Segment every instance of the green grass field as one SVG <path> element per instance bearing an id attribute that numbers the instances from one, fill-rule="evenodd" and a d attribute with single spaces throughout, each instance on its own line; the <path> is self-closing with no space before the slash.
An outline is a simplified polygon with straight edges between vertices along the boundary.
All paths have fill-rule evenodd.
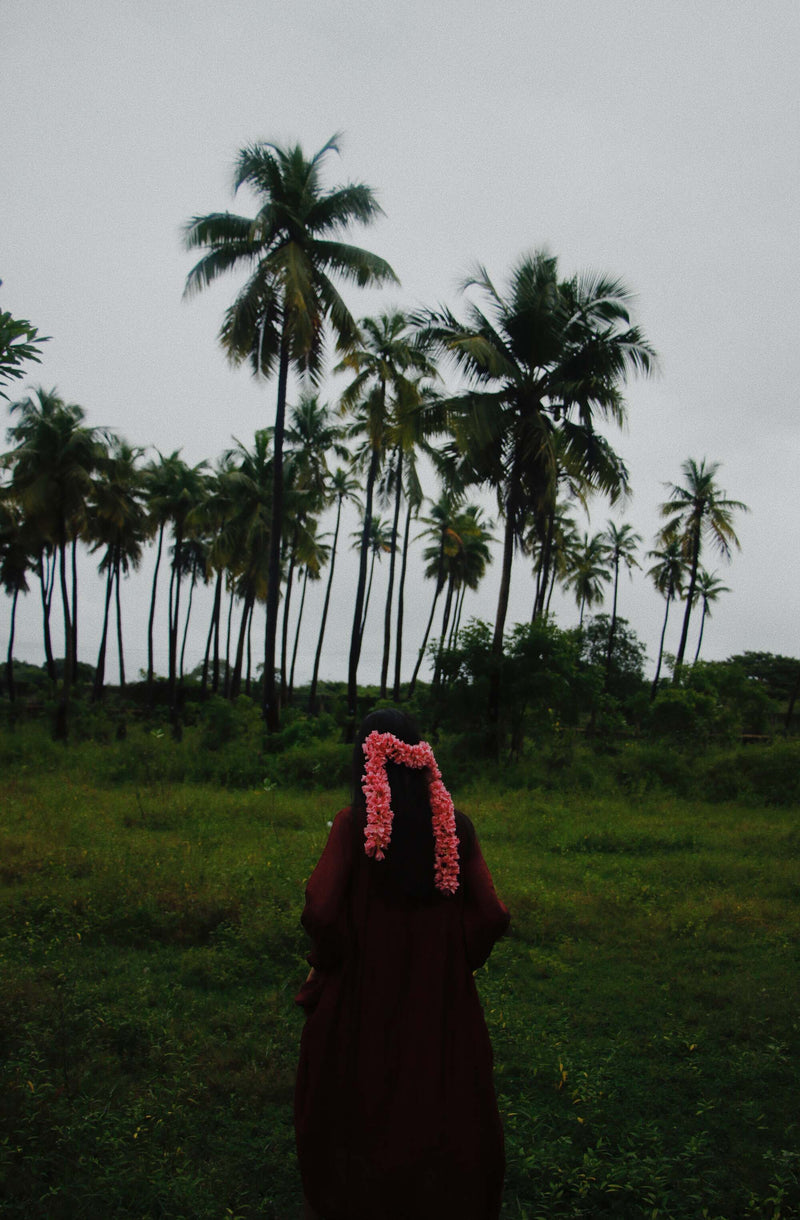
<path id="1" fill-rule="evenodd" d="M 301 1017 L 291 1000 L 304 972 L 305 941 L 298 922 L 305 883 L 345 792 L 242 791 L 170 783 L 102 784 L 89 746 L 70 751 L 67 762 L 6 759 L 0 786 L 0 1215 L 31 1220 L 88 1217 L 294 1220 L 301 1212 L 290 1114 Z M 701 804 L 653 794 L 635 798 L 502 790 L 500 780 L 454 792 L 458 804 L 473 817 L 499 891 L 512 909 L 512 929 L 478 977 L 493 1043 L 508 1162 L 504 1217 L 673 1217 L 679 1219 L 800 1216 L 798 942 L 800 931 L 799 810 Z"/>

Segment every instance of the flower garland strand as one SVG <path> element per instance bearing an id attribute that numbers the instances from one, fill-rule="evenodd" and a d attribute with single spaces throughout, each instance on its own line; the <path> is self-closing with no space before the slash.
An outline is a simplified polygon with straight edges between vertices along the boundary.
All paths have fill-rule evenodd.
<path id="1" fill-rule="evenodd" d="M 403 742 L 392 733 L 381 733 L 376 730 L 369 734 L 362 746 L 366 761 L 362 787 L 366 799 L 367 820 L 365 830 L 365 852 L 369 856 L 382 861 L 391 840 L 393 813 L 391 806 L 391 791 L 386 768 L 387 761 L 427 771 L 434 838 L 434 867 L 436 887 L 443 893 L 454 894 L 459 887 L 458 843 L 453 802 L 443 783 L 431 746 L 425 740 L 413 745 Z"/>

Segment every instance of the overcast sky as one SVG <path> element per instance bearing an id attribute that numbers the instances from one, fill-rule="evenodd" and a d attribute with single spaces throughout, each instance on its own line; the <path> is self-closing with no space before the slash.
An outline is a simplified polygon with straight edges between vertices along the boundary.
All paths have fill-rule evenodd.
<path id="1" fill-rule="evenodd" d="M 238 148 L 257 139 L 300 143 L 310 155 L 340 130 L 343 155 L 328 162 L 328 184 L 363 180 L 377 191 L 386 218 L 350 238 L 389 259 L 402 282 L 399 290 L 346 294 L 357 317 L 385 306 L 458 305 L 457 283 L 477 260 L 500 282 L 521 253 L 546 245 L 565 276 L 588 267 L 622 277 L 637 294 L 636 317 L 662 358 L 659 378 L 629 385 L 629 427 L 609 437 L 629 464 L 634 496 L 622 513 L 652 547 L 660 503 L 686 457 L 721 462 L 721 486 L 752 509 L 736 522 L 743 549 L 729 565 L 704 557 L 731 590 L 715 606 L 702 651 L 709 660 L 752 648 L 797 655 L 800 582 L 797 478 L 800 305 L 798 232 L 800 7 L 795 0 L 580 0 L 359 2 L 156 0 L 5 0 L 0 9 L 0 279 L 0 305 L 52 337 L 29 379 L 85 407 L 89 423 L 115 428 L 132 443 L 214 463 L 226 446 L 273 422 L 275 392 L 227 366 L 215 340 L 223 312 L 242 280 L 234 276 L 188 303 L 180 298 L 193 258 L 181 248 L 180 228 L 191 215 L 229 208 L 248 212 L 251 200 L 231 196 L 231 167 Z M 621 584 L 620 607 L 655 657 L 664 604 L 642 574 Z M 344 678 L 354 570 L 352 559 L 338 570 L 326 677 Z M 131 670 L 144 664 L 148 566 L 124 588 Z M 81 659 L 95 660 L 103 592 L 87 560 L 81 591 Z M 40 613 L 34 592 L 19 611 L 17 655 L 42 660 Z M 528 564 L 520 559 L 514 571 L 509 621 L 528 619 L 533 592 Z M 499 576 L 499 556 L 465 613 L 493 619 Z M 416 575 L 406 648 L 418 647 L 431 592 Z M 360 677 L 374 679 L 380 651 L 377 604 Z M 189 661 L 200 660 L 210 601 L 200 599 Z M 565 598 L 556 607 L 560 625 L 575 625 L 578 609 Z M 603 528 L 609 510 L 597 501 L 588 528 Z M 8 626 L 8 603 L 0 606 L 0 647 Z M 308 654 L 320 590 L 309 610 Z M 667 646 L 677 647 L 678 613 Z"/>

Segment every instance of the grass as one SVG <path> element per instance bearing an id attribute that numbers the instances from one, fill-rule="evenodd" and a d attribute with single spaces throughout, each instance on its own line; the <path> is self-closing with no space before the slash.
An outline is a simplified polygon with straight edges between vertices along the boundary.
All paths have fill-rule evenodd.
<path id="1" fill-rule="evenodd" d="M 271 785 L 240 792 L 171 782 L 154 769 L 150 783 L 119 783 L 121 747 L 113 746 L 113 770 L 90 743 L 75 750 L 6 755 L 0 781 L 0 1191 L 3 1216 L 36 1220 L 87 1217 L 292 1219 L 300 1214 L 290 1103 L 301 1020 L 291 1000 L 304 971 L 305 942 L 298 924 L 304 883 L 345 793 L 289 790 Z M 621 797 L 502 788 L 500 779 L 455 793 L 474 820 L 499 891 L 512 908 L 512 929 L 478 977 L 493 1043 L 508 1162 L 504 1217 L 652 1217 L 774 1220 L 800 1214 L 798 947 L 800 928 L 800 833 L 795 809 L 700 803 L 655 793 Z"/>

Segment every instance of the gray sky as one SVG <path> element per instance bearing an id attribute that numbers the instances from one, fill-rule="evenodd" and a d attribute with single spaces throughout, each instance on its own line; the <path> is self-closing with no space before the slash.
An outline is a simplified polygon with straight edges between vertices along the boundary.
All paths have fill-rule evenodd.
<path id="1" fill-rule="evenodd" d="M 743 548 L 729 567 L 706 555 L 731 592 L 716 603 L 702 651 L 709 660 L 749 648 L 797 655 L 798 553 L 798 236 L 800 7 L 795 0 L 628 0 L 478 3 L 474 0 L 314 3 L 80 0 L 6 0 L 0 11 L 0 174 L 0 304 L 53 337 L 29 378 L 84 406 L 89 423 L 114 427 L 131 442 L 214 462 L 235 436 L 245 441 L 274 418 L 274 389 L 229 368 L 215 342 L 222 314 L 241 281 L 234 276 L 187 304 L 180 297 L 193 258 L 181 249 L 180 226 L 193 214 L 251 207 L 230 193 L 231 168 L 237 149 L 253 140 L 299 141 L 309 154 L 342 130 L 342 158 L 328 161 L 328 184 L 360 179 L 375 187 L 387 217 L 351 238 L 389 259 L 403 283 L 399 290 L 346 295 L 358 317 L 387 305 L 457 304 L 456 284 L 477 260 L 500 282 L 520 253 L 547 245 L 565 275 L 589 267 L 622 277 L 637 294 L 637 317 L 661 358 L 661 376 L 629 386 L 629 427 L 609 437 L 628 462 L 635 496 L 622 513 L 652 547 L 665 482 L 677 481 L 685 457 L 720 461 L 722 487 L 753 510 L 736 524 Z M 655 655 L 664 604 L 640 572 L 621 584 L 620 608 Z M 338 568 L 327 677 L 345 677 L 354 568 L 352 558 Z M 124 589 L 130 669 L 143 665 L 149 566 Z M 88 561 L 82 584 L 82 659 L 95 660 L 103 593 Z M 39 608 L 35 594 L 19 610 L 17 655 L 41 660 Z M 517 561 L 508 621 L 528 619 L 533 592 L 528 563 Z M 406 650 L 418 647 L 431 592 L 416 573 Z M 499 575 L 499 556 L 465 613 L 493 619 Z M 376 579 L 374 634 L 365 644 L 361 678 L 374 679 L 380 651 Z M 198 598 L 190 662 L 200 659 L 210 600 Z M 565 598 L 556 607 L 560 625 L 574 625 L 578 610 Z M 603 528 L 609 511 L 597 500 L 589 528 Z M 317 589 L 302 650 L 312 651 Z M 7 630 L 8 605 L 0 606 L 0 642 Z M 666 646 L 677 646 L 677 613 Z"/>

